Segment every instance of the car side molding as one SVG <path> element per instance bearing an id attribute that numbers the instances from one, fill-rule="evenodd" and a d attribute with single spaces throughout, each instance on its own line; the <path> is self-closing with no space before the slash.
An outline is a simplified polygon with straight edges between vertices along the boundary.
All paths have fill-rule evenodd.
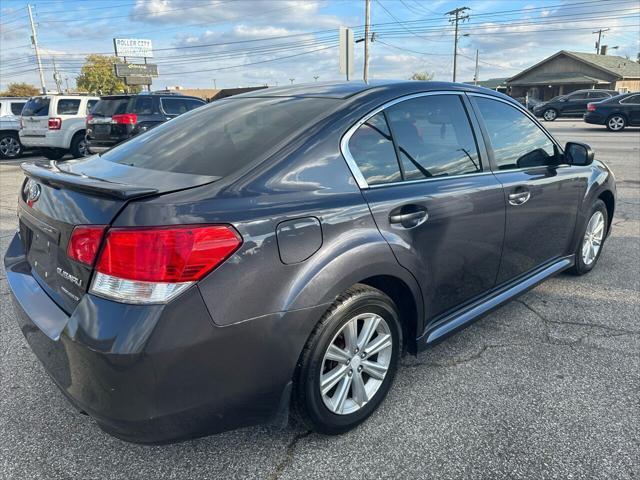
<path id="1" fill-rule="evenodd" d="M 549 264 L 535 270 L 524 277 L 503 286 L 451 313 L 445 313 L 441 319 L 435 321 L 417 341 L 418 347 L 420 351 L 444 339 L 450 335 L 462 329 L 518 296 L 524 293 L 554 275 L 573 266 L 575 260 L 573 254 L 553 261 Z"/>

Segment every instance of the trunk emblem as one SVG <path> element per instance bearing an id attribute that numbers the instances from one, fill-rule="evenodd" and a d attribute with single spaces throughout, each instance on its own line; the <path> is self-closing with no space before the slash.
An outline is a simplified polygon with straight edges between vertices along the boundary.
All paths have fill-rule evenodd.
<path id="1" fill-rule="evenodd" d="M 75 276 L 65 271 L 59 267 L 57 267 L 56 270 L 57 274 L 79 287 L 82 287 L 82 280 Z"/>
<path id="2" fill-rule="evenodd" d="M 29 179 L 26 184 L 24 188 L 24 193 L 26 197 L 26 202 L 29 207 L 32 207 L 35 202 L 39 199 L 41 192 L 41 188 L 39 184 L 32 179 Z"/>

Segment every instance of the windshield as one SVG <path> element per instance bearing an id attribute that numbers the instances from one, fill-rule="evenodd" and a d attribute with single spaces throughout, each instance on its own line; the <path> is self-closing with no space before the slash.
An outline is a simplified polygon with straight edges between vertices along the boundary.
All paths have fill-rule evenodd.
<path id="1" fill-rule="evenodd" d="M 126 113 L 126 110 L 130 97 L 117 97 L 115 98 L 106 98 L 99 100 L 91 112 L 92 115 L 97 116 L 102 116 L 106 117 L 111 116 L 117 114 Z"/>
<path id="2" fill-rule="evenodd" d="M 337 104 L 337 100 L 321 98 L 266 97 L 262 98 L 241 98 L 220 100 L 182 115 L 102 154 L 102 159 L 135 167 L 172 172 L 224 177 L 269 154 L 271 150 Z"/>
<path id="3" fill-rule="evenodd" d="M 48 116 L 50 101 L 49 97 L 35 97 L 28 100 L 24 107 L 22 111 L 22 116 Z"/>

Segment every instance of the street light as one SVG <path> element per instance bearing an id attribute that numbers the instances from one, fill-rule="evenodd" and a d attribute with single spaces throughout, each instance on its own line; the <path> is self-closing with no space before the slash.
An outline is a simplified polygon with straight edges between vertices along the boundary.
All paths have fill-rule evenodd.
<path id="1" fill-rule="evenodd" d="M 316 82 L 317 82 L 317 81 L 319 77 L 320 76 L 316 75 L 313 77 Z"/>
<path id="2" fill-rule="evenodd" d="M 292 85 L 295 79 L 296 78 L 291 78 L 289 79 L 291 83 L 291 85 Z"/>

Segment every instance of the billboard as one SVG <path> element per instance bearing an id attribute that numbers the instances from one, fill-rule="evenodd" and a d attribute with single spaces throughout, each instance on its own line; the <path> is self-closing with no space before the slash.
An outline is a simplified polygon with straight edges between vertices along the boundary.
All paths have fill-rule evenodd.
<path id="1" fill-rule="evenodd" d="M 151 76 L 153 77 L 158 76 L 158 69 L 156 64 L 142 64 L 120 63 L 115 63 L 115 73 L 117 77 L 146 77 Z"/>
<path id="2" fill-rule="evenodd" d="M 151 85 L 152 83 L 152 78 L 150 77 L 134 76 L 131 77 L 127 76 L 128 77 L 124 77 L 125 84 L 129 86 L 144 85 Z"/>
<path id="3" fill-rule="evenodd" d="M 147 39 L 135 39 L 113 38 L 116 56 L 127 57 L 153 57 L 152 41 Z"/>

